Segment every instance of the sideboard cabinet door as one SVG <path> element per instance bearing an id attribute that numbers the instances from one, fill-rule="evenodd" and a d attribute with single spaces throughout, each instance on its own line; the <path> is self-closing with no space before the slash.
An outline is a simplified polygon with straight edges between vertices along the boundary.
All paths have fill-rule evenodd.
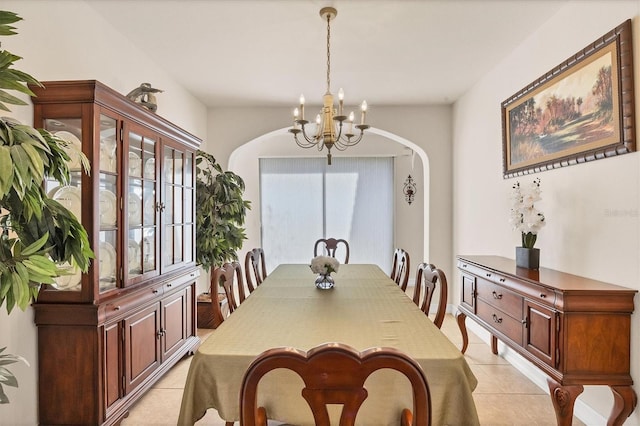
<path id="1" fill-rule="evenodd" d="M 526 324 L 524 341 L 525 341 L 524 347 L 532 354 L 552 367 L 557 368 L 556 360 L 557 356 L 556 352 L 558 336 L 558 328 L 560 324 L 557 312 L 527 299 L 525 299 L 525 312 Z"/>

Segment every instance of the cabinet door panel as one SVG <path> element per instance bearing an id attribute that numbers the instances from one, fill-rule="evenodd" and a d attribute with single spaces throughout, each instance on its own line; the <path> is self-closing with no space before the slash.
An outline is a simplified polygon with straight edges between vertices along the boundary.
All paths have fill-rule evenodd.
<path id="1" fill-rule="evenodd" d="M 105 361 L 105 388 L 106 406 L 109 407 L 122 396 L 121 381 L 121 344 L 120 323 L 116 323 L 105 327 L 104 351 Z"/>
<path id="2" fill-rule="evenodd" d="M 527 323 L 527 327 L 525 339 L 525 348 L 531 353 L 551 366 L 556 367 L 555 362 L 556 356 L 555 351 L 557 343 L 556 332 L 556 312 L 526 299 L 525 304 Z"/>
<path id="3" fill-rule="evenodd" d="M 187 304 L 186 291 L 182 291 L 163 300 L 162 305 L 162 329 L 164 333 L 162 348 L 162 353 L 163 359 L 168 357 L 174 352 L 180 348 L 183 342 L 187 337 L 186 333 L 187 329 L 186 323 L 187 319 Z"/>
<path id="4" fill-rule="evenodd" d="M 464 305 L 474 313 L 475 313 L 475 277 L 463 274 L 462 277 L 462 298 L 461 303 Z"/>
<path id="5" fill-rule="evenodd" d="M 125 336 L 125 363 L 126 393 L 130 392 L 135 386 L 137 386 L 157 368 L 161 362 L 160 357 L 160 315 L 159 302 L 124 320 Z"/>

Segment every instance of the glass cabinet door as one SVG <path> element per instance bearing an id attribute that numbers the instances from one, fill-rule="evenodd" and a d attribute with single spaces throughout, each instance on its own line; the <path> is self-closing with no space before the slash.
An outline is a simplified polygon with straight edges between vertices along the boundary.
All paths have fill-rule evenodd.
<path id="1" fill-rule="evenodd" d="M 126 214 L 128 226 L 128 230 L 125 243 L 127 252 L 125 270 L 128 284 L 137 283 L 143 276 L 147 277 L 158 273 L 158 263 L 156 259 L 158 235 L 158 217 L 157 213 L 159 209 L 156 192 L 158 177 L 156 155 L 156 150 L 158 143 L 158 137 L 153 134 L 146 133 L 132 126 L 127 132 L 128 138 L 128 151 L 127 155 L 128 169 L 128 175 L 126 189 Z"/>
<path id="2" fill-rule="evenodd" d="M 99 162 L 99 224 L 100 228 L 99 237 L 99 246 L 97 251 L 99 276 L 99 289 L 101 293 L 118 287 L 118 232 L 120 228 L 119 213 L 119 204 L 118 177 L 120 173 L 120 165 L 118 160 L 120 156 L 119 148 L 121 144 L 118 138 L 118 123 L 116 119 L 100 114 L 99 127 L 100 139 L 99 146 L 100 157 Z"/>
<path id="3" fill-rule="evenodd" d="M 78 117 L 68 118 L 44 118 L 44 128 L 67 143 L 65 150 L 70 158 L 68 162 L 70 173 L 70 181 L 68 185 L 60 185 L 56 180 L 45 180 L 44 186 L 49 197 L 57 201 L 73 213 L 79 221 L 83 222 L 82 211 L 82 164 L 79 156 L 82 151 L 82 119 Z M 62 265 L 67 268 L 68 274 L 57 278 L 53 287 L 60 290 L 77 292 L 81 291 L 82 273 L 70 264 Z"/>
<path id="4" fill-rule="evenodd" d="M 193 173 L 194 161 L 194 152 L 177 149 L 166 144 L 163 148 L 163 163 L 164 177 L 162 215 L 163 221 L 163 253 L 162 260 L 163 270 L 171 270 L 176 266 L 194 261 L 194 235 L 195 229 L 194 196 L 195 190 Z"/>

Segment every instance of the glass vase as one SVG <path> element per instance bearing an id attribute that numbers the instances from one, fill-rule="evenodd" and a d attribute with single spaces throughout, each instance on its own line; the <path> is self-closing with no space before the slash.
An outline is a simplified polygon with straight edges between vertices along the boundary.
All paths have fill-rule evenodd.
<path id="1" fill-rule="evenodd" d="M 315 286 L 319 289 L 325 290 L 330 289 L 334 287 L 334 280 L 331 276 L 330 274 L 319 274 L 315 281 Z"/>

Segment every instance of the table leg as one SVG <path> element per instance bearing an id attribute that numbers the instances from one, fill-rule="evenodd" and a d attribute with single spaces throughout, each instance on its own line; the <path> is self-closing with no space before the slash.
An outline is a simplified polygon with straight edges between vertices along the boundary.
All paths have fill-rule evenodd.
<path id="1" fill-rule="evenodd" d="M 549 387 L 551 399 L 556 413 L 556 418 L 558 426 L 569 426 L 572 424 L 574 403 L 576 398 L 583 392 L 583 386 L 581 385 L 562 386 L 554 380 L 550 378 L 547 378 L 547 382 Z"/>
<path id="2" fill-rule="evenodd" d="M 608 420 L 607 425 L 612 426 L 622 425 L 626 419 L 634 410 L 637 404 L 637 398 L 636 394 L 631 386 L 610 386 L 612 392 L 614 397 L 614 406 Z"/>
<path id="3" fill-rule="evenodd" d="M 496 336 L 495 335 L 491 335 L 491 349 L 493 354 L 496 355 L 498 354 L 498 341 Z"/>
<path id="4" fill-rule="evenodd" d="M 468 346 L 468 335 L 465 322 L 466 316 L 465 314 L 457 310 L 456 315 L 456 319 L 463 339 L 461 351 L 464 354 Z"/>

